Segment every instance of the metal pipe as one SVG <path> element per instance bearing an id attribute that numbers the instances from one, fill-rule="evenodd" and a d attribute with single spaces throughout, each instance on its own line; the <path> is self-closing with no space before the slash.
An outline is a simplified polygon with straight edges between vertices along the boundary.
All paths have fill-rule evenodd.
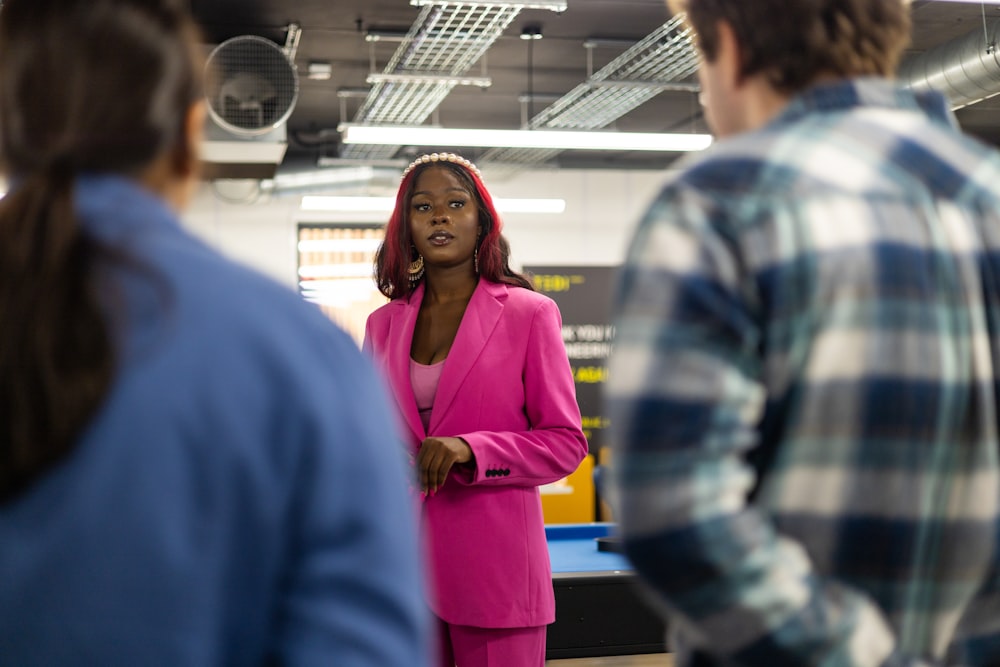
<path id="1" fill-rule="evenodd" d="M 897 77 L 901 83 L 919 91 L 935 89 L 947 96 L 953 109 L 958 109 L 1000 94 L 1000 62 L 996 47 L 1000 20 L 996 20 L 983 31 L 977 29 L 964 36 L 945 43 L 903 62 L 899 69 Z"/>

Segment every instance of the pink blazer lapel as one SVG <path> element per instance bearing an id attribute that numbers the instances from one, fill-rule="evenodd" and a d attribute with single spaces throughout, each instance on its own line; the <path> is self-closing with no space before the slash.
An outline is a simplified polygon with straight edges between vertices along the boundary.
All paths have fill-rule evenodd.
<path id="1" fill-rule="evenodd" d="M 506 286 L 481 280 L 468 305 L 443 368 L 436 395 L 429 429 L 432 433 L 454 401 L 463 382 L 479 357 L 498 322 L 504 307 L 503 301 L 507 293 Z M 413 326 L 412 322 L 409 329 L 412 336 Z"/>
<path id="2" fill-rule="evenodd" d="M 392 317 L 389 324 L 388 339 L 390 343 L 387 350 L 387 369 L 390 379 L 390 386 L 406 424 L 413 434 L 417 443 L 421 442 L 426 436 L 413 393 L 410 377 L 410 350 L 416 321 L 423 295 L 424 288 L 422 282 L 405 302 L 399 303 L 400 311 Z"/>

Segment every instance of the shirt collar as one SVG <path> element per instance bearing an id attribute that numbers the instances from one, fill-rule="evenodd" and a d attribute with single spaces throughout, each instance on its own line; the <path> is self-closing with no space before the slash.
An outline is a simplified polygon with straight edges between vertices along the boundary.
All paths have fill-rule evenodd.
<path id="1" fill-rule="evenodd" d="M 76 180 L 74 192 L 77 213 L 81 224 L 88 234 L 101 241 L 112 243 L 158 228 L 179 228 L 179 221 L 175 212 L 158 196 L 131 179 L 117 175 L 95 174 L 82 174 Z"/>
<path id="2" fill-rule="evenodd" d="M 827 113 L 862 108 L 877 108 L 908 109 L 922 112 L 935 121 L 953 127 L 959 127 L 945 96 L 936 91 L 914 91 L 888 79 L 871 77 L 863 77 L 814 85 L 793 97 L 785 108 L 769 125 L 776 126 L 790 124 L 816 112 Z"/>

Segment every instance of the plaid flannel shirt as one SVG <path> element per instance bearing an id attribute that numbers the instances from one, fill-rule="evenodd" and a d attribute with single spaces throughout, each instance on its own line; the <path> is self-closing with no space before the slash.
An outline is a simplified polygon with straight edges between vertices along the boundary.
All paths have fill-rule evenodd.
<path id="1" fill-rule="evenodd" d="M 606 393 L 614 446 L 614 498 L 628 555 L 667 618 L 678 665 L 1000 665 L 1000 489 L 997 405 L 1000 352 L 1000 160 L 994 152 L 959 133 L 942 96 L 914 93 L 877 78 L 817 86 L 794 98 L 781 115 L 760 130 L 727 139 L 692 160 L 667 184 L 637 229 L 618 288 L 615 346 Z"/>

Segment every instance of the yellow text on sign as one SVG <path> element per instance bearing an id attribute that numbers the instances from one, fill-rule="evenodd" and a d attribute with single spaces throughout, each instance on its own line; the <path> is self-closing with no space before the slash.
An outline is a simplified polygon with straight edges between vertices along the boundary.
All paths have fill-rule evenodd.
<path id="1" fill-rule="evenodd" d="M 584 275 L 548 274 L 537 274 L 532 277 L 535 288 L 541 292 L 566 292 L 570 290 L 572 286 L 584 284 L 585 280 Z"/>

